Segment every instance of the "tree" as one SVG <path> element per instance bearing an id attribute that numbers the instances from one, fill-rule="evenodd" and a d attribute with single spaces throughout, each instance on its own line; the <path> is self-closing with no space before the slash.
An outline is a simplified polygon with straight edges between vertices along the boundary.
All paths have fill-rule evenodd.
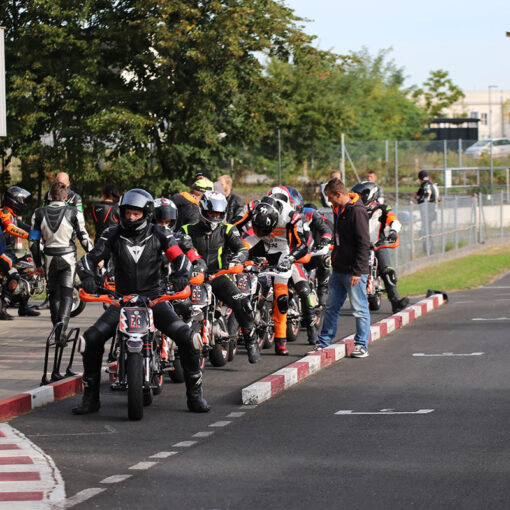
<path id="1" fill-rule="evenodd" d="M 422 104 L 429 120 L 443 116 L 444 110 L 465 96 L 462 90 L 454 84 L 446 71 L 440 69 L 435 71 L 431 71 L 427 80 L 423 83 L 423 87 L 415 90 L 412 96 Z"/>

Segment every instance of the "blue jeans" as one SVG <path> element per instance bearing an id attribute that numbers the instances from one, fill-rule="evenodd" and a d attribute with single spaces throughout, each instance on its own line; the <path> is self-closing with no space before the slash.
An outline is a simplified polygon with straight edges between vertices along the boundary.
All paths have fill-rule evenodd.
<path id="1" fill-rule="evenodd" d="M 352 274 L 348 273 L 341 273 L 333 271 L 329 281 L 328 298 L 324 315 L 322 329 L 318 338 L 320 345 L 325 346 L 331 344 L 336 336 L 340 311 L 348 295 L 349 297 L 356 323 L 355 343 L 360 344 L 366 348 L 368 344 L 370 333 L 370 316 L 366 291 L 367 280 L 368 274 L 361 275 L 361 281 L 351 288 L 351 282 Z"/>

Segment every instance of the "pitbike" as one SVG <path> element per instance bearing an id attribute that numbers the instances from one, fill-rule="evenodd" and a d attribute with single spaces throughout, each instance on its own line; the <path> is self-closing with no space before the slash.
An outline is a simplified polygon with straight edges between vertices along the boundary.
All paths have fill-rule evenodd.
<path id="1" fill-rule="evenodd" d="M 167 373 L 171 381 L 175 383 L 184 383 L 184 374 L 178 350 L 177 344 L 170 338 L 158 331 L 156 334 L 161 336 L 161 365 L 163 373 Z M 174 300 L 174 310 L 189 326 L 193 328 L 191 317 L 187 320 L 188 318 L 183 316 L 181 312 L 181 308 L 188 305 L 192 306 L 189 297 L 185 300 Z M 204 273 L 198 273 L 190 279 L 190 289 L 203 284 L 204 280 Z M 202 370 L 206 362 L 202 353 L 200 359 L 200 367 Z M 169 284 L 169 291 L 171 288 L 171 284 Z M 192 294 L 192 290 L 190 290 L 190 297 Z"/>
<path id="2" fill-rule="evenodd" d="M 388 243 L 387 239 L 383 238 L 376 243 L 371 245 L 369 255 L 369 269 L 367 283 L 367 297 L 370 311 L 375 311 L 379 310 L 382 302 L 382 295 L 385 291 L 383 281 L 380 275 L 378 261 L 376 254 L 377 250 L 384 248 L 393 249 L 399 247 L 399 239 L 392 243 Z"/>
<path id="3" fill-rule="evenodd" d="M 261 280 L 258 276 L 262 268 L 253 261 L 246 261 L 244 264 L 244 271 L 233 275 L 237 286 L 241 292 L 249 298 L 254 317 L 254 325 L 256 329 L 258 339 L 259 349 L 263 349 L 266 344 L 266 338 L 269 347 L 274 341 L 274 334 L 268 320 L 263 319 L 265 299 L 263 295 L 263 285 Z M 242 337 L 242 333 L 234 314 L 231 314 L 228 324 L 229 332 L 232 336 L 237 335 L 237 343 L 239 344 Z"/>
<path id="4" fill-rule="evenodd" d="M 154 395 L 161 393 L 163 386 L 163 373 L 161 369 L 161 338 L 156 335 L 156 330 L 154 325 L 152 307 L 161 302 L 185 299 L 190 295 L 190 289 L 188 285 L 183 291 L 172 294 L 167 294 L 152 300 L 146 296 L 133 295 L 116 298 L 110 294 L 95 295 L 87 294 L 80 288 L 80 298 L 87 302 L 100 302 L 120 308 L 120 316 L 114 339 L 113 350 L 117 363 L 114 373 L 115 379 L 111 386 L 113 390 L 127 391 L 128 409 L 128 418 L 135 421 L 143 418 L 144 407 L 152 403 Z"/>
<path id="5" fill-rule="evenodd" d="M 261 264 L 261 269 L 257 276 L 261 284 L 262 298 L 259 303 L 259 309 L 261 312 L 261 319 L 262 323 L 265 327 L 264 342 L 264 348 L 268 348 L 274 346 L 275 333 L 274 332 L 274 319 L 273 315 L 274 299 L 274 278 L 279 277 L 290 281 L 292 274 L 292 269 L 285 271 L 278 271 L 276 266 L 272 266 L 268 265 L 266 260 L 265 264 Z M 289 288 L 289 312 L 290 310 L 290 303 L 291 291 Z M 289 320 L 287 314 L 287 334 L 288 336 Z M 293 305 L 300 307 L 299 303 Z"/>

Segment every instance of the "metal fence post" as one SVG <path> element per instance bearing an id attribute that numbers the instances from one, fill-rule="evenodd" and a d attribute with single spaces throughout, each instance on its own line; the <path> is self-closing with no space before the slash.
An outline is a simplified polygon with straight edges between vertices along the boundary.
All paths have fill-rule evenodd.
<path id="1" fill-rule="evenodd" d="M 410 258 L 411 262 L 413 260 L 415 256 L 414 235 L 414 204 L 412 200 L 410 202 L 410 214 L 409 218 L 410 228 L 409 234 L 410 236 Z"/>
<path id="2" fill-rule="evenodd" d="M 443 140 L 443 149 L 444 169 L 443 173 L 444 173 L 443 177 L 444 181 L 444 195 L 446 198 L 447 194 L 447 170 L 448 166 L 447 157 L 447 149 L 448 151 L 447 144 L 447 140 Z"/>
<path id="3" fill-rule="evenodd" d="M 504 238 L 503 221 L 503 210 L 504 204 L 504 193 L 505 192 L 501 191 L 500 196 L 500 238 Z"/>
<path id="4" fill-rule="evenodd" d="M 459 168 L 462 167 L 462 139 L 459 138 L 458 141 L 458 164 Z"/>
<path id="5" fill-rule="evenodd" d="M 445 232 L 444 223 L 445 204 L 446 198 L 440 202 L 441 204 L 441 253 L 445 254 L 446 248 L 446 237 Z"/>
<path id="6" fill-rule="evenodd" d="M 454 207 L 454 249 L 457 250 L 458 248 L 458 198 L 459 197 L 455 196 Z"/>
<path id="7" fill-rule="evenodd" d="M 479 201 L 478 206 L 479 210 L 478 214 L 479 222 L 479 242 L 481 245 L 484 241 L 483 230 L 482 224 L 483 208 L 483 204 L 482 195 L 483 194 L 479 193 Z"/>
<path id="8" fill-rule="evenodd" d="M 385 162 L 387 163 L 389 160 L 389 141 L 387 140 L 385 140 Z"/>
<path id="9" fill-rule="evenodd" d="M 341 135 L 341 166 L 342 180 L 345 184 L 345 136 L 343 132 Z"/>
<path id="10" fill-rule="evenodd" d="M 395 141 L 395 207 L 398 207 L 398 141 Z"/>
<path id="11" fill-rule="evenodd" d="M 429 202 L 426 202 L 426 201 L 422 203 L 424 209 L 425 229 L 422 230 L 425 232 L 425 241 L 426 255 L 430 257 L 430 231 L 428 217 L 429 217 L 429 213 L 428 206 Z"/>
<path id="12" fill-rule="evenodd" d="M 510 189 L 509 174 L 509 170 L 507 167 L 505 170 L 506 175 L 506 179 L 507 197 L 507 202 L 509 202 L 510 204 Z"/>

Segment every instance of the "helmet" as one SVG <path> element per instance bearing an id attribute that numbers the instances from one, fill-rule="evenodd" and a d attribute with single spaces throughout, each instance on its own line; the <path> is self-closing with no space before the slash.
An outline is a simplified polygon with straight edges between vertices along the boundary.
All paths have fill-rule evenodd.
<path id="1" fill-rule="evenodd" d="M 176 224 L 178 216 L 178 211 L 176 206 L 172 200 L 165 198 L 156 198 L 154 204 L 154 212 L 153 217 L 156 222 L 159 220 L 171 220 L 168 226 L 172 231 Z"/>
<path id="2" fill-rule="evenodd" d="M 207 225 L 208 223 L 213 231 L 226 217 L 228 203 L 224 195 L 213 191 L 206 191 L 200 200 L 199 205 L 200 216 Z M 212 215 L 209 213 L 221 213 L 218 215 Z"/>
<path id="3" fill-rule="evenodd" d="M 289 190 L 291 200 L 291 204 L 297 212 L 301 212 L 304 206 L 304 201 L 302 196 L 298 190 L 294 188 L 290 187 L 287 187 L 288 192 Z"/>
<path id="4" fill-rule="evenodd" d="M 378 200 L 379 196 L 379 186 L 375 182 L 367 181 L 363 181 L 365 182 L 357 183 L 352 189 L 353 192 L 359 194 L 365 206 L 369 206 L 372 203 Z"/>
<path id="5" fill-rule="evenodd" d="M 286 187 L 280 186 L 272 188 L 267 195 L 284 203 L 290 204 L 291 202 L 291 198 L 289 190 Z"/>
<path id="6" fill-rule="evenodd" d="M 196 190 L 200 192 L 204 193 L 207 191 L 212 191 L 214 190 L 214 186 L 212 182 L 208 179 L 203 177 L 201 177 L 193 183 L 191 187 Z"/>
<path id="7" fill-rule="evenodd" d="M 2 205 L 11 208 L 15 215 L 20 215 L 24 211 L 26 207 L 26 199 L 31 196 L 31 193 L 24 189 L 18 186 L 11 186 L 5 191 L 3 198 Z"/>
<path id="8" fill-rule="evenodd" d="M 132 189 L 125 193 L 122 198 L 120 204 L 120 218 L 119 220 L 122 230 L 127 234 L 135 235 L 144 231 L 150 222 L 154 207 L 154 201 L 152 196 L 146 191 L 142 189 Z M 143 216 L 137 220 L 130 220 L 126 218 L 125 213 L 126 209 L 135 209 L 143 212 Z"/>
<path id="9" fill-rule="evenodd" d="M 277 225 L 279 216 L 281 214 L 283 207 L 281 202 L 270 196 L 267 196 L 262 198 L 255 208 L 253 213 L 252 224 L 255 234 L 261 237 L 269 235 Z"/>

